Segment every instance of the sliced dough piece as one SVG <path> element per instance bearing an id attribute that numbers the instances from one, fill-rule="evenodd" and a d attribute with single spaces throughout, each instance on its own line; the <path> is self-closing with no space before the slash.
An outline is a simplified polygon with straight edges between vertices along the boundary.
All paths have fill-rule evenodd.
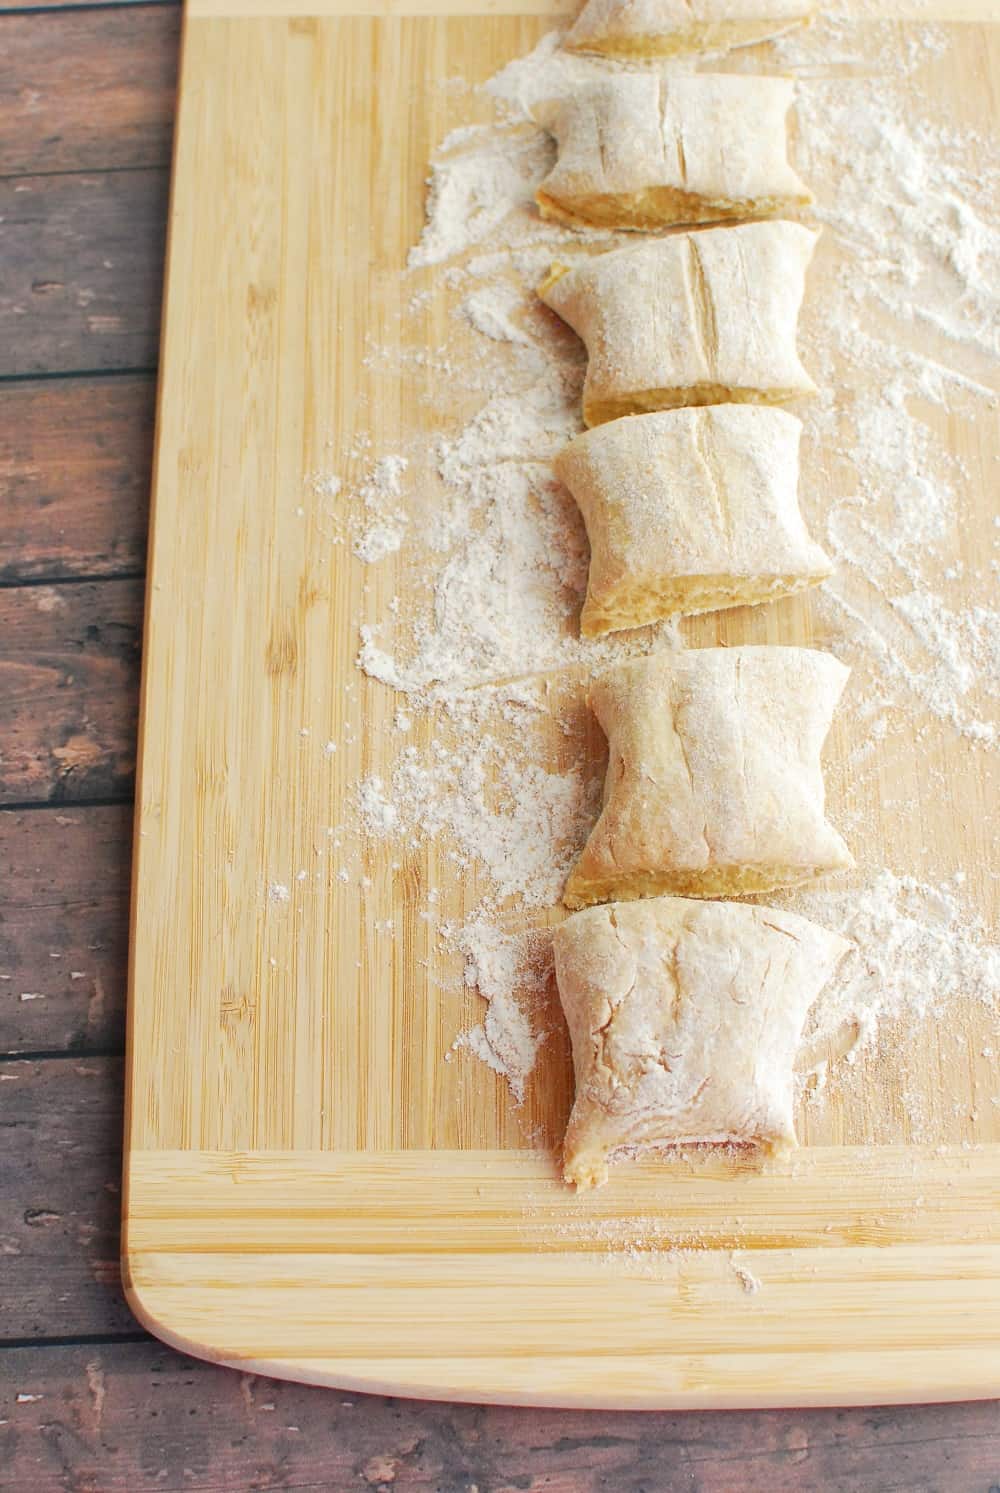
<path id="1" fill-rule="evenodd" d="M 810 19 L 816 10 L 815 0 L 589 0 L 563 42 L 566 49 L 634 59 L 668 57 L 701 50 L 721 51 L 774 38 Z"/>
<path id="2" fill-rule="evenodd" d="M 674 655 L 655 655 L 618 666 L 592 685 L 588 701 L 608 739 L 609 757 L 602 812 L 567 883 L 563 901 L 570 907 L 670 893 L 698 897 L 741 895 L 804 883 L 854 863 L 842 838 L 826 819 L 820 753 L 849 670 L 831 655 L 804 647 L 750 647 L 696 649 Z"/>
<path id="3" fill-rule="evenodd" d="M 785 117 L 794 97 L 794 81 L 778 77 L 698 74 L 673 78 L 627 74 L 575 91 L 556 108 L 550 125 L 559 145 L 558 161 L 535 194 L 542 216 L 585 225 L 636 229 L 770 216 L 808 203 L 812 197 L 786 157 Z"/>
<path id="4" fill-rule="evenodd" d="M 578 436 L 556 457 L 555 470 L 582 510 L 591 548 L 588 590 L 581 618 L 581 634 L 591 636 L 643 625 L 678 612 L 689 614 L 774 599 L 817 583 L 833 572 L 830 560 L 808 535 L 797 501 L 801 422 L 783 410 L 747 405 L 715 405 L 704 408 L 675 410 L 611 422 Z"/>
<path id="5" fill-rule="evenodd" d="M 589 359 L 583 394 L 583 415 L 588 427 L 626 415 L 674 407 L 734 401 L 779 404 L 816 390 L 799 359 L 795 343 L 797 319 L 805 284 L 805 275 L 818 234 L 798 224 L 784 220 L 708 230 L 655 239 L 579 261 L 572 269 L 557 265 L 538 291 L 541 299 L 561 316 L 586 343 Z"/>
<path id="6" fill-rule="evenodd" d="M 775 909 L 741 904 L 708 904 L 670 897 L 591 908 L 570 917 L 554 933 L 556 978 L 572 1041 L 577 1093 L 564 1140 L 564 1178 L 581 1189 L 607 1181 L 607 1158 L 619 1148 L 726 1142 L 755 1143 L 771 1153 L 794 1147 L 793 1064 L 807 1012 L 851 943 L 797 915 Z"/>

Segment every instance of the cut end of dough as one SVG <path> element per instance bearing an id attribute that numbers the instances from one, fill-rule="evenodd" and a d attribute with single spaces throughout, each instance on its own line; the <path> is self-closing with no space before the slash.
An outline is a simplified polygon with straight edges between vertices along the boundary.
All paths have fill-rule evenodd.
<path id="1" fill-rule="evenodd" d="M 798 1139 L 793 1132 L 783 1132 L 771 1137 L 762 1139 L 759 1144 L 762 1154 L 771 1160 L 778 1161 L 788 1156 L 799 1148 Z"/>
<path id="2" fill-rule="evenodd" d="M 749 1142 L 745 1137 L 722 1137 L 709 1141 L 695 1141 L 680 1139 L 674 1143 L 660 1142 L 643 1149 L 648 1156 L 677 1154 L 691 1148 L 698 1150 L 721 1146 L 737 1147 L 741 1153 L 761 1163 L 785 1159 L 799 1148 L 797 1136 L 784 1130 L 772 1136 L 761 1136 Z M 604 1186 L 609 1181 L 610 1167 L 632 1155 L 636 1148 L 629 1145 L 614 1147 L 605 1152 L 590 1149 L 573 1151 L 568 1141 L 564 1150 L 563 1177 L 565 1182 L 574 1187 L 577 1194 Z"/>
<path id="3" fill-rule="evenodd" d="M 794 195 L 755 198 L 751 200 L 714 199 L 668 187 L 655 187 L 628 194 L 599 194 L 577 197 L 555 197 L 540 188 L 535 196 L 542 218 L 577 226 L 644 231 L 676 226 L 698 226 L 731 221 L 756 221 L 781 216 L 812 203 L 812 194 L 807 191 Z"/>
<path id="4" fill-rule="evenodd" d="M 812 379 L 806 373 L 800 386 L 785 388 L 736 388 L 713 384 L 698 384 L 680 387 L 637 390 L 617 399 L 605 400 L 588 399 L 584 393 L 583 412 L 585 424 L 590 428 L 625 417 L 685 407 L 698 407 L 730 403 L 745 403 L 769 406 L 786 404 L 803 397 L 812 397 L 819 391 Z"/>
<path id="5" fill-rule="evenodd" d="M 752 576 L 702 575 L 656 578 L 644 583 L 624 582 L 615 592 L 605 594 L 597 601 L 588 594 L 581 615 L 581 635 L 585 637 L 603 636 L 611 632 L 640 627 L 676 615 L 693 615 L 741 606 L 750 606 L 781 599 L 820 583 L 833 573 L 831 566 L 806 576 L 794 575 Z"/>
<path id="6" fill-rule="evenodd" d="M 606 2 L 594 4 L 592 0 L 562 43 L 567 51 L 593 54 L 635 62 L 653 62 L 697 52 L 723 52 L 773 39 L 812 21 L 817 7 L 808 5 L 797 7 L 798 13 L 767 15 L 767 5 L 761 5 L 761 16 L 695 20 L 656 32 L 631 30 L 617 24 Z"/>
<path id="7" fill-rule="evenodd" d="M 548 274 L 542 282 L 538 285 L 536 294 L 544 301 L 547 294 L 552 287 L 569 272 L 570 267 L 561 263 L 555 262 L 551 267 Z"/>
<path id="8" fill-rule="evenodd" d="M 567 908 L 574 910 L 612 901 L 630 901 L 667 895 L 702 900 L 741 897 L 805 885 L 854 866 L 854 860 L 844 844 L 842 854 L 822 866 L 764 865 L 711 865 L 702 870 L 675 869 L 593 877 L 578 868 L 570 874 L 562 900 Z"/>
<path id="9" fill-rule="evenodd" d="M 602 1186 L 607 1182 L 609 1174 L 607 1156 L 604 1152 L 586 1151 L 573 1152 L 567 1147 L 564 1157 L 563 1177 L 566 1182 L 575 1187 L 578 1193 Z"/>

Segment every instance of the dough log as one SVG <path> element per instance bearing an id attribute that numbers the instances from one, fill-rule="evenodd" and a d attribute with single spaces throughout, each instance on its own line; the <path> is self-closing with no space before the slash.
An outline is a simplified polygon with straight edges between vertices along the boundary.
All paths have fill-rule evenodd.
<path id="1" fill-rule="evenodd" d="M 816 584 L 831 573 L 830 559 L 810 538 L 799 511 L 797 493 L 801 424 L 782 409 L 729 404 L 663 412 L 607 423 L 578 436 L 556 458 L 554 471 L 574 496 L 583 514 L 591 547 L 588 589 L 581 618 L 581 634 L 589 636 L 640 626 L 679 612 L 689 614 L 771 600 Z"/>
<path id="2" fill-rule="evenodd" d="M 742 904 L 699 903 L 668 897 L 645 902 L 595 907 L 573 915 L 554 932 L 557 982 L 571 1037 L 577 1092 L 564 1141 L 564 1176 L 582 1190 L 606 1181 L 608 1157 L 621 1148 L 645 1148 L 694 1143 L 754 1143 L 770 1153 L 794 1147 L 793 1063 L 808 1010 L 851 944 L 791 912 Z"/>
<path id="3" fill-rule="evenodd" d="M 830 654 L 803 647 L 749 647 L 695 649 L 674 655 L 655 655 L 618 666 L 593 684 L 588 701 L 608 739 L 609 756 L 602 812 L 565 887 L 564 902 L 572 908 L 609 900 L 628 900 L 665 893 L 704 898 L 735 896 L 805 883 L 854 864 L 844 840 L 827 820 L 820 753 L 849 670 Z"/>
<path id="4" fill-rule="evenodd" d="M 588 365 L 583 394 L 583 415 L 588 427 L 627 415 L 683 406 L 738 402 L 778 404 L 816 391 L 795 350 L 797 319 L 804 291 L 806 272 L 818 234 L 799 224 L 783 220 L 712 229 L 651 240 L 578 261 L 572 269 L 558 264 L 539 289 L 540 298 L 566 321 L 587 345 Z"/>
<path id="5" fill-rule="evenodd" d="M 557 107 L 549 123 L 560 147 L 557 163 L 535 194 L 542 216 L 577 224 L 642 230 L 674 225 L 774 216 L 810 202 L 810 193 L 787 161 L 785 118 L 794 96 L 794 81 L 780 77 L 699 74 L 672 78 L 627 74 L 576 91 Z"/>

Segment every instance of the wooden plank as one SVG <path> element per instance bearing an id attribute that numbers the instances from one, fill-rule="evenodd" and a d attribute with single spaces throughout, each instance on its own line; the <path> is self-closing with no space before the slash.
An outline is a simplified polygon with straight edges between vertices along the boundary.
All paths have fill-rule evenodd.
<path id="1" fill-rule="evenodd" d="M 107 1333 L 134 1329 L 135 1325 L 122 1298 L 117 1257 L 122 1100 L 120 1059 L 113 1058 L 0 1062 L 0 1252 L 4 1297 L 0 1339 Z"/>
<path id="2" fill-rule="evenodd" d="M 4 493 L 0 530 L 0 582 L 132 574 L 144 568 L 156 382 L 150 375 L 115 378 L 0 384 L 0 489 Z"/>
<path id="3" fill-rule="evenodd" d="M 762 1172 L 752 1159 L 703 1154 L 636 1164 L 615 1189 L 575 1198 L 557 1185 L 554 1159 L 522 1150 L 497 1154 L 468 1151 L 357 1153 L 312 1152 L 202 1153 L 158 1151 L 137 1154 L 129 1246 L 145 1253 L 227 1253 L 237 1232 L 241 1250 L 254 1255 L 395 1253 L 402 1246 L 388 1228 L 395 1219 L 406 1216 L 405 1253 L 427 1257 L 441 1250 L 441 1227 L 450 1220 L 466 1254 L 591 1254 L 603 1235 L 643 1234 L 648 1248 L 764 1251 L 906 1244 L 991 1246 L 996 1240 L 996 1210 L 1000 1193 L 996 1154 L 971 1158 L 958 1149 L 812 1147 L 812 1154 Z M 943 1194 L 958 1175 L 963 1181 L 962 1201 L 924 1209 L 927 1188 Z M 526 1209 L 518 1215 L 497 1206 L 506 1191 L 524 1194 Z M 826 1210 L 810 1208 L 810 1191 L 821 1183 L 829 1189 Z M 725 1212 L 736 1180 L 740 1186 L 739 1218 Z M 795 1214 L 784 1211 L 791 1192 L 798 1192 L 801 1205 Z M 904 1164 L 917 1158 L 921 1165 L 903 1177 Z M 183 1211 L 172 1206 L 179 1195 L 186 1201 Z"/>
<path id="4" fill-rule="evenodd" d="M 0 769 L 0 806 L 5 803 L 60 802 L 130 794 L 133 782 L 143 584 L 133 580 L 111 580 L 70 586 L 30 586 L 0 590 L 0 636 L 5 641 L 0 659 L 0 697 L 4 702 L 4 746 Z"/>
<path id="5" fill-rule="evenodd" d="M 117 1049 L 124 1041 L 124 1007 L 132 814 L 130 805 L 55 810 L 0 811 L 0 1053 L 87 1052 Z"/>
<path id="6" fill-rule="evenodd" d="M 39 11 L 56 11 L 83 8 L 93 11 L 116 9 L 132 11 L 149 8 L 180 8 L 180 0 L 0 0 L 0 14 Z"/>
<path id="7" fill-rule="evenodd" d="M 0 106 L 6 124 L 0 139 L 0 176 L 61 171 L 114 169 L 169 165 L 180 24 L 180 8 L 156 6 L 137 10 L 117 8 L 80 12 L 69 9 L 38 15 L 0 15 Z"/>
<path id="8" fill-rule="evenodd" d="M 100 174 L 37 176 L 0 181 L 0 376 L 148 367 L 156 364 L 168 181 L 166 171 L 153 169 Z"/>
<path id="9" fill-rule="evenodd" d="M 310 1493 L 352 1488 L 391 1493 L 467 1493 L 472 1487 L 502 1493 L 669 1493 L 690 1488 L 703 1493 L 799 1493 L 826 1488 L 848 1493 L 896 1489 L 977 1493 L 994 1485 L 1000 1458 L 1000 1411 L 996 1404 L 930 1405 L 887 1410 L 695 1413 L 623 1413 L 532 1411 L 339 1395 L 302 1385 L 262 1380 L 182 1357 L 156 1342 L 7 1349 L 0 1358 L 0 1435 L 11 1486 L 39 1493 L 100 1489 L 100 1493 L 223 1493 L 227 1490 L 280 1487 Z"/>

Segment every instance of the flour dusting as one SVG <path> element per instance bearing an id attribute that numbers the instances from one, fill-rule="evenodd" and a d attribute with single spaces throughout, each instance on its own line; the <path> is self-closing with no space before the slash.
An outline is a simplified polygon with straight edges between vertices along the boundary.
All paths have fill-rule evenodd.
<path id="1" fill-rule="evenodd" d="M 465 958 L 464 981 L 489 1002 L 483 1022 L 455 1038 L 454 1049 L 467 1048 L 508 1080 L 515 1102 L 523 1102 L 526 1082 L 547 1032 L 533 1030 L 529 1012 L 545 992 L 553 977 L 551 937 L 542 931 L 509 932 L 491 923 L 473 920 L 455 934 L 455 946 Z"/>
<path id="2" fill-rule="evenodd" d="M 963 876 L 936 887 L 916 878 L 882 871 L 866 886 L 856 890 L 809 891 L 790 898 L 796 910 L 850 939 L 855 947 L 842 962 L 810 1014 L 810 1040 L 815 1044 L 847 1035 L 844 1055 L 853 1060 L 876 1040 L 881 1023 L 903 1019 L 916 1023 L 930 1016 L 941 1018 L 958 1001 L 978 1002 L 994 1012 L 1000 1009 L 1000 945 L 990 942 L 982 921 L 970 916 L 959 897 Z"/>
<path id="3" fill-rule="evenodd" d="M 995 597 L 999 535 L 991 536 L 992 554 L 964 555 L 960 511 L 972 475 L 951 452 L 947 429 L 934 409 L 970 424 L 981 409 L 995 407 L 1000 336 L 1000 166 L 993 143 L 928 111 L 915 114 L 911 86 L 896 78 L 839 77 L 800 84 L 798 109 L 801 165 L 809 179 L 832 187 L 818 199 L 816 214 L 827 226 L 825 251 L 837 265 L 822 303 L 806 302 L 802 341 L 823 392 L 806 414 L 807 447 L 840 470 L 843 495 L 836 503 L 809 504 L 808 465 L 803 478 L 804 509 L 839 565 L 819 599 L 849 660 L 891 709 L 921 706 L 978 747 L 996 748 L 1000 672 Z M 912 350 L 913 328 L 920 329 L 919 353 Z"/>

